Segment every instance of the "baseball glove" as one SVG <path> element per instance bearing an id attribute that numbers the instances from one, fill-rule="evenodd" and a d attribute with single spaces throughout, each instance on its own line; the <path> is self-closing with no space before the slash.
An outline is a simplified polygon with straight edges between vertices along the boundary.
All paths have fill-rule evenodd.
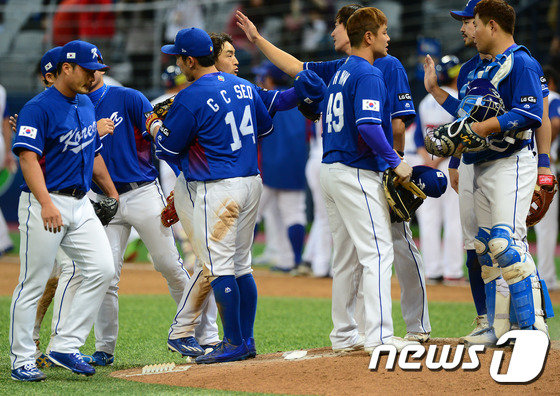
<path id="1" fill-rule="evenodd" d="M 557 181 L 553 175 L 539 175 L 537 183 L 534 190 L 528 216 L 526 220 L 527 226 L 534 226 L 544 217 L 556 193 L 558 184 Z"/>
<path id="2" fill-rule="evenodd" d="M 108 225 L 115 215 L 117 211 L 118 207 L 118 201 L 114 198 L 108 197 L 104 197 L 101 201 L 97 202 L 91 201 L 95 211 L 95 213 L 101 222 L 103 226 Z"/>
<path id="3" fill-rule="evenodd" d="M 178 222 L 179 220 L 174 204 L 174 193 L 172 190 L 167 199 L 167 203 L 166 207 L 162 210 L 161 215 L 161 221 L 164 227 L 169 227 Z"/>
<path id="4" fill-rule="evenodd" d="M 168 112 L 174 101 L 174 96 L 171 97 L 153 106 L 153 113 L 155 113 L 159 119 L 164 120 Z"/>
<path id="5" fill-rule="evenodd" d="M 466 119 L 459 119 L 454 122 L 442 125 L 427 133 L 425 137 L 425 147 L 428 152 L 439 157 L 449 157 L 463 152 L 476 151 L 480 151 L 486 149 L 489 145 L 487 139 L 480 136 L 473 131 L 470 124 L 466 123 Z M 460 144 L 463 147 L 459 148 Z"/>
<path id="6" fill-rule="evenodd" d="M 383 184 L 385 195 L 390 207 L 391 213 L 391 221 L 394 222 L 410 221 L 412 215 L 423 202 L 426 197 L 424 193 L 415 183 L 411 182 L 398 183 L 396 180 L 397 176 L 395 172 L 391 169 L 387 169 L 383 175 Z"/>

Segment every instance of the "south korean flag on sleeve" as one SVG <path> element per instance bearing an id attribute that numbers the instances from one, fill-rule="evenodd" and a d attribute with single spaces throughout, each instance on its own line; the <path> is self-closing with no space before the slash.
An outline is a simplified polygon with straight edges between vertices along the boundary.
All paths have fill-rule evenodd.
<path id="1" fill-rule="evenodd" d="M 31 139 L 35 139 L 37 135 L 37 128 L 36 128 L 29 126 L 20 126 L 19 130 L 18 135 L 22 137 L 26 137 Z"/>
<path id="2" fill-rule="evenodd" d="M 380 105 L 378 100 L 370 99 L 363 99 L 362 102 L 362 110 L 369 110 L 379 112 L 380 108 Z"/>

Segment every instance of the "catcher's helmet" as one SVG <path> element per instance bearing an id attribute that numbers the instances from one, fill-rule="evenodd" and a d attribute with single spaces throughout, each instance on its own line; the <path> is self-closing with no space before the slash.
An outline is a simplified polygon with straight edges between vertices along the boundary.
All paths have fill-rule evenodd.
<path id="1" fill-rule="evenodd" d="M 166 68 L 161 77 L 167 90 L 168 89 L 187 83 L 186 77 L 182 73 L 179 67 L 175 65 L 171 65 Z"/>
<path id="2" fill-rule="evenodd" d="M 498 91 L 490 81 L 486 79 L 479 78 L 471 81 L 467 85 L 465 95 L 459 107 L 459 115 L 462 117 L 468 117 L 473 121 L 480 122 L 490 118 L 504 114 L 506 109 Z"/>
<path id="3" fill-rule="evenodd" d="M 441 58 L 440 63 L 436 67 L 436 71 L 439 84 L 444 85 L 449 84 L 454 78 L 458 76 L 460 69 L 461 65 L 459 60 L 456 56 L 452 55 L 446 55 Z"/>

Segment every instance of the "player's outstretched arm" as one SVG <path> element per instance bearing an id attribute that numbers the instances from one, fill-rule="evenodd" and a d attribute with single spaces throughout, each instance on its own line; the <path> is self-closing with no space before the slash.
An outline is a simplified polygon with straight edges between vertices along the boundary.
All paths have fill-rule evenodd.
<path id="1" fill-rule="evenodd" d="M 93 168 L 93 180 L 98 187 L 104 192 L 106 196 L 112 198 L 119 199 L 118 193 L 110 176 L 103 158 L 100 154 L 95 156 Z"/>
<path id="2" fill-rule="evenodd" d="M 236 12 L 237 24 L 244 32 L 250 42 L 256 45 L 259 49 L 273 64 L 292 77 L 295 77 L 299 72 L 303 70 L 303 62 L 302 62 L 290 54 L 280 49 L 261 36 L 255 26 L 245 14 L 238 10 Z"/>
<path id="3" fill-rule="evenodd" d="M 437 82 L 437 77 L 435 69 L 435 64 L 433 60 L 430 55 L 427 55 L 423 66 L 424 70 L 424 82 L 425 88 L 434 98 L 441 106 L 448 99 L 449 95 L 446 91 L 440 88 Z"/>
<path id="4" fill-rule="evenodd" d="M 45 230 L 55 233 L 60 231 L 63 224 L 61 214 L 52 201 L 47 189 L 42 169 L 39 163 L 39 157 L 37 153 L 27 150 L 21 150 L 19 154 L 20 164 L 23 175 L 27 185 L 41 206 L 41 215 Z"/>

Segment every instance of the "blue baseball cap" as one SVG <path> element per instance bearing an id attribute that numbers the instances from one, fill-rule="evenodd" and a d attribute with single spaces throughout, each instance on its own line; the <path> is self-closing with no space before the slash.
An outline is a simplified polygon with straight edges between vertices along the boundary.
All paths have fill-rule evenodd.
<path id="1" fill-rule="evenodd" d="M 263 82 L 265 77 L 270 76 L 274 80 L 278 82 L 288 81 L 288 75 L 268 60 L 266 60 L 256 67 L 251 70 L 256 76 L 258 82 Z"/>
<path id="2" fill-rule="evenodd" d="M 464 18 L 474 18 L 474 10 L 475 6 L 482 0 L 469 0 L 465 7 L 466 8 L 462 11 L 450 11 L 451 16 L 455 19 L 460 21 Z"/>
<path id="3" fill-rule="evenodd" d="M 70 62 L 75 63 L 87 70 L 106 70 L 110 67 L 102 63 L 102 59 L 98 49 L 95 45 L 81 40 L 75 40 L 63 45 L 61 52 L 59 62 Z"/>
<path id="4" fill-rule="evenodd" d="M 307 104 L 318 103 L 322 101 L 327 89 L 327 88 L 324 82 L 314 71 L 308 70 L 303 70 L 297 74 L 294 80 L 294 86 L 295 92 L 299 99 Z"/>
<path id="5" fill-rule="evenodd" d="M 171 55 L 180 55 L 198 57 L 207 56 L 213 54 L 213 45 L 210 36 L 202 29 L 192 27 L 190 28 L 180 30 L 176 35 L 174 44 L 165 45 L 160 49 L 163 53 Z"/>
<path id="6" fill-rule="evenodd" d="M 414 166 L 411 178 L 411 181 L 415 183 L 427 196 L 437 198 L 441 196 L 446 190 L 447 184 L 447 178 L 442 171 L 426 166 L 420 165 L 418 166 Z"/>
<path id="7" fill-rule="evenodd" d="M 47 73 L 51 73 L 55 74 L 57 65 L 59 60 L 62 49 L 63 47 L 59 46 L 51 49 L 44 54 L 40 61 L 40 68 L 42 76 L 45 77 Z"/>

